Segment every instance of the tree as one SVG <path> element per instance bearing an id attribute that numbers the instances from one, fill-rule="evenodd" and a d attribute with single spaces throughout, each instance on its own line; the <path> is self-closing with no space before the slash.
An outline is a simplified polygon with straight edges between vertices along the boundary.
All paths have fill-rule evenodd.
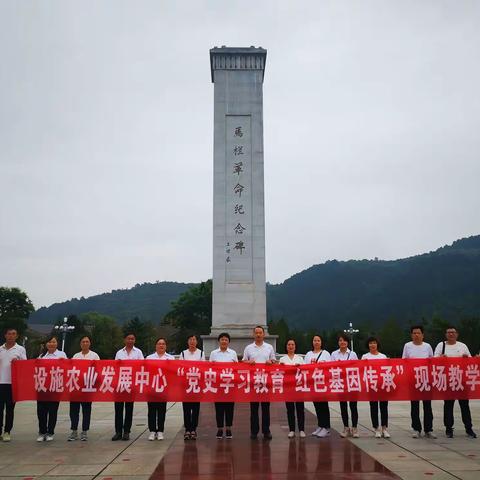
<path id="1" fill-rule="evenodd" d="M 467 344 L 472 355 L 478 354 L 480 349 L 480 318 L 476 317 L 470 317 L 466 318 L 462 318 L 458 324 L 459 340 Z"/>
<path id="2" fill-rule="evenodd" d="M 136 346 L 141 349 L 144 354 L 151 353 L 154 347 L 155 338 L 157 334 L 155 327 L 151 322 L 142 322 L 138 317 L 134 317 L 133 319 L 124 324 L 123 329 L 123 334 L 124 336 L 130 333 L 134 334 L 136 338 Z"/>
<path id="3" fill-rule="evenodd" d="M 89 331 L 92 338 L 92 350 L 99 354 L 101 359 L 113 359 L 117 350 L 123 346 L 121 328 L 112 317 L 95 312 L 88 312 L 90 313 L 82 314 L 80 317 L 84 324 L 86 330 Z"/>
<path id="4" fill-rule="evenodd" d="M 378 337 L 380 344 L 381 352 L 392 358 L 401 357 L 404 343 L 406 338 L 408 338 L 405 331 L 396 320 L 390 319 L 382 326 L 378 333 Z"/>
<path id="5" fill-rule="evenodd" d="M 299 348 L 298 342 L 298 338 L 293 337 L 290 332 L 290 330 L 285 318 L 281 317 L 278 321 L 272 320 L 268 322 L 268 333 L 274 335 L 278 335 L 277 344 L 277 352 L 282 353 L 286 353 L 285 349 L 285 345 L 288 339 L 294 338 L 296 342 L 297 352 L 302 352 Z"/>
<path id="6" fill-rule="evenodd" d="M 172 337 L 172 341 L 178 351 L 186 344 L 187 335 L 194 334 L 201 335 L 210 333 L 212 314 L 212 279 L 193 287 L 180 295 L 178 299 L 172 303 L 172 309 L 164 316 L 163 323 L 171 325 L 177 329 L 176 333 Z"/>
<path id="7" fill-rule="evenodd" d="M 26 320 L 35 309 L 27 294 L 18 288 L 0 287 L 0 327 L 1 331 L 9 327 L 14 328 L 18 331 L 19 335 L 23 335 L 27 328 Z"/>

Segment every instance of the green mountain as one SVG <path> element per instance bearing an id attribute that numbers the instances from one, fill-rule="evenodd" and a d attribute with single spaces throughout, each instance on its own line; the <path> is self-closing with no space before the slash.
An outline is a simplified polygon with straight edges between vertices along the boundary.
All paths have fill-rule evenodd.
<path id="1" fill-rule="evenodd" d="M 77 315 L 90 312 L 96 312 L 111 316 L 122 324 L 138 316 L 143 321 L 151 321 L 157 324 L 170 309 L 170 303 L 195 284 L 190 284 L 171 282 L 157 282 L 153 283 L 136 284 L 133 288 L 113 290 L 112 292 L 79 299 L 75 298 L 68 301 L 40 308 L 29 317 L 28 324 L 51 324 L 67 315 Z"/>
<path id="2" fill-rule="evenodd" d="M 378 325 L 391 318 L 402 324 L 406 324 L 437 316 L 449 321 L 455 321 L 462 317 L 480 315 L 480 235 L 455 241 L 452 245 L 443 247 L 433 252 L 395 261 L 364 260 L 339 262 L 335 260 L 314 266 L 293 276 L 281 284 L 269 286 L 267 302 L 269 318 L 285 317 L 291 326 L 306 328 L 329 328 L 351 322 Z"/>
<path id="3" fill-rule="evenodd" d="M 438 316 L 446 320 L 455 321 L 462 317 L 478 317 L 480 310 L 480 235 L 459 240 L 436 251 L 404 259 L 391 261 L 371 260 L 329 261 L 323 264 L 313 266 L 295 275 L 278 285 L 267 285 L 267 307 L 269 319 L 285 318 L 292 327 L 303 328 L 329 329 L 351 321 L 378 325 L 391 318 L 404 324 Z M 29 323 L 51 323 L 64 316 L 94 311 L 112 316 L 121 324 L 136 316 L 145 321 L 149 320 L 158 323 L 170 308 L 170 302 L 195 284 L 187 284 L 171 282 L 140 283 L 130 289 L 118 290 L 86 298 L 75 299 L 41 308 L 31 315 Z"/>

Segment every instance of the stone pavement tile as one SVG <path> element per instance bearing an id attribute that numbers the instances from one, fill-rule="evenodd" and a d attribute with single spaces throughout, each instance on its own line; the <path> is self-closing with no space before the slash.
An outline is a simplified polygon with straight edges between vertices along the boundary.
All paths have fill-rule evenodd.
<path id="1" fill-rule="evenodd" d="M 440 451 L 445 450 L 445 447 L 436 440 L 417 439 L 409 438 L 403 439 L 395 439 L 394 442 L 397 445 L 407 450 L 412 451 L 416 453 L 420 452 L 435 451 Z"/>
<path id="2" fill-rule="evenodd" d="M 134 463 L 138 463 L 151 462 L 154 458 L 158 463 L 162 455 L 168 450 L 168 446 L 162 446 L 155 450 L 155 452 L 149 451 L 138 453 L 131 452 L 129 449 L 113 460 L 112 464 L 118 464 L 128 462 Z"/>
<path id="3" fill-rule="evenodd" d="M 459 478 L 462 480 L 478 480 L 480 477 L 480 472 L 474 471 L 455 471 L 454 473 L 455 477 Z"/>
<path id="4" fill-rule="evenodd" d="M 148 480 L 150 479 L 150 475 L 113 475 L 115 476 L 110 475 L 106 475 L 102 474 L 103 475 L 97 476 L 95 480 Z"/>
<path id="5" fill-rule="evenodd" d="M 440 460 L 434 459 L 436 460 L 430 460 L 431 463 L 443 469 L 453 473 L 456 471 L 478 471 L 478 478 L 480 478 L 480 463 L 472 461 L 468 459 L 454 460 Z"/>
<path id="6" fill-rule="evenodd" d="M 421 459 L 411 461 L 395 460 L 387 460 L 382 463 L 385 467 L 398 474 L 400 472 L 409 472 L 407 471 L 430 473 L 440 473 L 442 470 Z"/>
<path id="7" fill-rule="evenodd" d="M 45 474 L 51 470 L 57 465 L 53 464 L 27 464 L 19 465 L 11 464 L 4 467 L 0 470 L 0 476 L 37 476 Z"/>
<path id="8" fill-rule="evenodd" d="M 467 458 L 465 456 L 459 453 L 445 449 L 444 449 L 440 451 L 432 451 L 420 452 L 421 457 L 429 461 L 433 461 L 437 460 L 444 461 L 464 461 L 468 462 L 470 460 Z"/>
<path id="9" fill-rule="evenodd" d="M 158 465 L 159 459 L 156 458 L 147 462 L 138 463 L 130 462 L 124 462 L 120 464 L 111 464 L 106 467 L 102 472 L 102 476 L 129 475 L 148 475 L 152 473 Z"/>
<path id="10" fill-rule="evenodd" d="M 105 465 L 103 464 L 99 465 L 85 464 L 81 465 L 77 464 L 76 465 L 68 464 L 58 465 L 52 470 L 48 472 L 48 476 L 55 476 L 60 475 L 67 476 L 71 476 L 75 475 L 78 476 L 82 475 L 91 476 L 97 475 L 99 473 L 104 469 Z"/>
<path id="11" fill-rule="evenodd" d="M 88 475 L 84 476 L 74 475 L 66 475 L 54 476 L 46 475 L 48 476 L 44 476 L 38 477 L 38 480 L 92 480 L 96 477 L 94 476 Z"/>
<path id="12" fill-rule="evenodd" d="M 396 474 L 403 480 L 429 480 L 427 479 L 436 480 L 458 480 L 458 478 L 446 472 L 440 472 L 430 473 L 427 475 L 423 472 L 400 472 Z"/>
<path id="13" fill-rule="evenodd" d="M 370 455 L 382 464 L 386 461 L 409 461 L 407 462 L 418 460 L 418 456 L 412 453 L 406 451 L 402 449 L 399 449 L 395 451 L 373 451 L 369 452 Z"/>

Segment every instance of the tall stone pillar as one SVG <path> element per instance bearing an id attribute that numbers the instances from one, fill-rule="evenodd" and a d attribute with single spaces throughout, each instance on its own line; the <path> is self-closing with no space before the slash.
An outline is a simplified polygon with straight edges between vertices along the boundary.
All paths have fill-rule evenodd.
<path id="1" fill-rule="evenodd" d="M 265 231 L 264 204 L 263 100 L 263 81 L 267 51 L 261 48 L 242 48 L 216 47 L 210 50 L 211 75 L 214 86 L 214 164 L 213 241 L 213 313 L 211 335 L 204 337 L 204 347 L 207 354 L 217 346 L 216 336 L 226 330 L 232 337 L 231 345 L 240 355 L 245 345 L 252 342 L 252 330 L 257 324 L 266 327 Z M 275 343 L 276 336 L 271 336 L 267 341 Z"/>

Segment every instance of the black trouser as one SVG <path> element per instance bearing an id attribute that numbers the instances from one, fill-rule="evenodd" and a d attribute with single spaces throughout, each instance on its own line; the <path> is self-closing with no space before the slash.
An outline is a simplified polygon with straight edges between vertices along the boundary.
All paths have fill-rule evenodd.
<path id="1" fill-rule="evenodd" d="M 4 432 L 10 433 L 13 426 L 14 414 L 15 403 L 13 401 L 12 392 L 12 388 L 11 384 L 0 384 L 0 436 L 4 430 Z M 3 423 L 4 417 L 4 408 L 5 410 L 5 424 Z"/>
<path id="2" fill-rule="evenodd" d="M 80 406 L 82 410 L 82 431 L 88 431 L 89 429 L 91 416 L 92 402 L 70 402 L 70 410 L 69 412 L 71 424 L 71 430 L 78 430 L 79 419 L 80 413 Z"/>
<path id="3" fill-rule="evenodd" d="M 330 422 L 330 414 L 328 402 L 313 402 L 316 411 L 318 427 L 322 428 L 331 429 Z"/>
<path id="4" fill-rule="evenodd" d="M 188 432 L 196 432 L 197 426 L 198 426 L 200 407 L 200 402 L 183 402 L 183 412 L 185 431 Z"/>
<path id="5" fill-rule="evenodd" d="M 134 402 L 115 402 L 115 430 L 117 434 L 130 433 L 132 424 L 133 410 L 134 406 Z M 125 419 L 123 414 L 124 408 L 125 406 Z"/>
<path id="6" fill-rule="evenodd" d="M 167 402 L 148 402 L 148 426 L 150 432 L 163 432 L 164 428 L 166 412 Z"/>
<path id="7" fill-rule="evenodd" d="M 233 422 L 234 410 L 234 402 L 215 402 L 216 420 L 218 430 L 225 426 L 228 428 L 232 426 Z"/>
<path id="8" fill-rule="evenodd" d="M 305 419 L 304 406 L 304 402 L 286 402 L 287 415 L 289 428 L 289 431 L 295 431 L 295 411 L 296 411 L 298 427 L 299 431 L 304 431 Z"/>
<path id="9" fill-rule="evenodd" d="M 39 426 L 39 433 L 42 435 L 54 435 L 54 432 L 57 420 L 57 415 L 59 406 L 59 402 L 43 401 L 37 401 L 37 414 Z"/>
<path id="10" fill-rule="evenodd" d="M 433 428 L 433 414 L 430 400 L 422 401 L 423 405 L 424 419 L 424 431 L 427 433 L 432 432 Z M 411 425 L 413 430 L 420 432 L 422 431 L 422 425 L 420 420 L 419 407 L 419 401 L 411 401 Z"/>
<path id="11" fill-rule="evenodd" d="M 378 411 L 380 406 L 381 427 L 388 427 L 388 401 L 370 401 L 370 414 L 373 428 L 376 429 L 379 427 Z"/>
<path id="12" fill-rule="evenodd" d="M 357 402 L 340 402 L 341 415 L 344 427 L 349 427 L 349 421 L 347 404 L 349 405 L 351 413 L 352 427 L 357 428 L 358 421 L 358 417 Z"/>
<path id="13" fill-rule="evenodd" d="M 250 420 L 251 434 L 256 435 L 259 433 L 259 417 L 258 415 L 260 402 L 250 402 Z M 262 433 L 265 434 L 270 433 L 270 402 L 261 402 L 262 418 Z"/>
<path id="14" fill-rule="evenodd" d="M 471 414 L 469 406 L 469 402 L 468 398 L 463 400 L 458 400 L 459 405 L 460 405 L 462 421 L 464 425 L 466 430 L 472 430 L 472 423 Z M 444 400 L 444 424 L 447 429 L 452 429 L 454 424 L 454 418 L 453 411 L 455 400 Z"/>

